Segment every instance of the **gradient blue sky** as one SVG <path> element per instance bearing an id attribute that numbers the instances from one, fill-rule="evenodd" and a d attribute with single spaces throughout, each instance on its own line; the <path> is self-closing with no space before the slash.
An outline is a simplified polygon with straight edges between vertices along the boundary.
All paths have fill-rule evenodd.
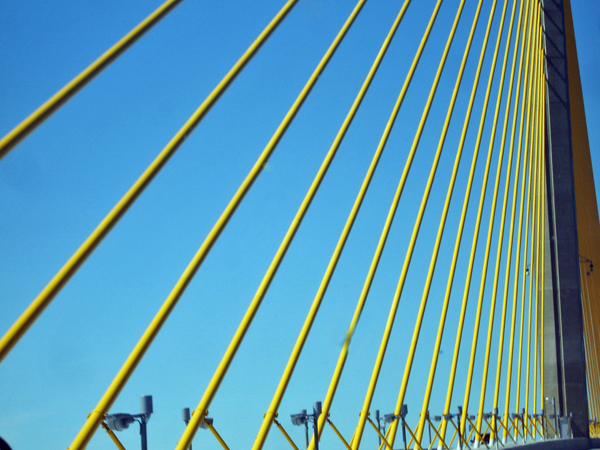
<path id="1" fill-rule="evenodd" d="M 258 155 L 351 10 L 354 2 L 302 0 L 129 212 L 0 366 L 0 435 L 16 449 L 67 448 Z M 205 2 L 187 0 L 27 139 L 0 162 L 0 333 L 7 329 L 141 173 L 279 9 L 283 1 L 240 2 Z M 138 413 L 140 394 L 153 394 L 155 412 L 148 427 L 150 449 L 173 448 L 184 429 L 179 408 L 196 406 L 402 3 L 370 0 L 276 151 L 110 412 Z M 413 2 L 375 80 L 210 410 L 218 430 L 234 450 L 251 446 L 339 234 L 434 5 L 433 0 Z M 4 4 L 0 20 L 0 136 L 4 134 L 158 6 L 160 1 L 44 2 L 23 0 Z M 292 427 L 287 416 L 323 398 L 454 15 L 457 2 L 446 1 L 364 205 L 281 408 L 281 422 L 301 446 L 304 432 Z M 353 345 L 330 418 L 349 439 L 354 429 L 424 184 L 476 5 L 469 0 L 415 164 Z M 447 169 L 437 177 L 422 233 L 372 408 L 390 412 L 394 407 L 423 280 L 448 179 Z M 599 168 L 600 72 L 597 45 L 600 40 L 600 1 L 577 0 L 573 9 L 593 163 Z M 416 421 L 431 353 L 431 343 L 448 266 L 447 258 L 439 267 L 426 319 L 428 325 L 408 392 L 409 421 Z M 486 2 L 441 167 L 450 167 L 491 2 Z M 450 362 L 459 297 L 455 293 L 440 364 Z M 442 255 L 451 251 L 461 199 L 454 201 Z M 432 414 L 441 412 L 447 368 L 441 370 L 431 407 Z M 199 431 L 193 445 L 209 449 L 221 448 L 209 432 Z M 129 450 L 139 446 L 137 426 L 118 435 Z M 112 448 L 108 436 L 100 429 L 87 449 Z M 280 432 L 273 428 L 265 449 L 286 448 Z M 325 446 L 340 446 L 330 429 L 323 437 Z M 377 441 L 371 430 L 365 436 L 364 449 Z M 467 162 L 456 192 L 462 197 Z M 461 290 L 465 274 L 459 271 L 456 293 Z M 476 127 L 472 125 L 468 142 L 472 143 Z"/>

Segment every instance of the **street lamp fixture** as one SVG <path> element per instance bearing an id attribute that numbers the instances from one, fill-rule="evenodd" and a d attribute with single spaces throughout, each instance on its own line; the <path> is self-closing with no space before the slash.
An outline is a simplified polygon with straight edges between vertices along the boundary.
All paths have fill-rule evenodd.
<path id="1" fill-rule="evenodd" d="M 134 415 L 123 413 L 112 414 L 106 416 L 107 424 L 110 429 L 116 431 L 121 431 L 128 428 L 130 424 L 136 421 L 140 424 L 141 446 L 142 450 L 147 450 L 147 436 L 146 425 L 153 411 L 153 407 L 152 396 L 149 395 L 140 397 L 140 414 Z"/>
<path id="2" fill-rule="evenodd" d="M 194 412 L 190 412 L 190 408 L 182 408 L 181 411 L 182 419 L 186 425 L 187 426 Z M 206 417 L 201 421 L 200 426 L 200 428 L 204 429 L 208 429 L 208 425 L 212 425 L 213 423 L 213 418 Z M 188 450 L 192 450 L 192 445 L 188 446 Z"/>
<path id="3" fill-rule="evenodd" d="M 397 414 L 384 414 L 384 423 L 391 423 L 399 419 L 402 427 L 402 433 L 403 437 L 404 449 L 406 450 L 407 447 L 406 442 L 406 427 L 405 418 L 408 413 L 408 408 L 406 404 L 401 404 L 400 414 L 396 415 Z"/>
<path id="4" fill-rule="evenodd" d="M 313 404 L 313 413 L 308 415 L 307 410 L 303 409 L 299 414 L 291 414 L 291 418 L 292 424 L 298 426 L 305 425 L 305 433 L 306 443 L 307 449 L 309 445 L 308 430 L 308 423 L 312 421 L 313 423 L 314 436 L 315 446 L 315 450 L 319 450 L 318 420 L 318 418 L 322 412 L 322 403 L 318 401 Z"/>

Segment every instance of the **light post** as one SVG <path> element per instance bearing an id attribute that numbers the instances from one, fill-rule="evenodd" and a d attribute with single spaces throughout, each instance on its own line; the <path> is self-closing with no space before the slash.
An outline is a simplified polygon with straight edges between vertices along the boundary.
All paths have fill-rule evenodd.
<path id="1" fill-rule="evenodd" d="M 408 408 L 406 404 L 401 404 L 400 415 L 392 414 L 384 414 L 384 423 L 392 423 L 396 420 L 400 419 L 400 421 L 402 428 L 402 433 L 404 448 L 405 450 L 407 449 L 406 430 L 406 425 L 405 418 L 408 413 Z"/>
<path id="2" fill-rule="evenodd" d="M 380 413 L 380 411 L 379 410 L 375 410 L 375 418 L 377 423 L 378 431 L 381 432 Z M 378 443 L 380 447 L 381 445 L 381 437 L 378 432 Z"/>
<path id="3" fill-rule="evenodd" d="M 308 422 L 312 420 L 313 424 L 314 435 L 315 447 L 314 445 L 315 450 L 319 450 L 318 420 L 318 418 L 321 414 L 322 410 L 322 403 L 318 401 L 313 404 L 313 414 L 307 414 L 307 410 L 303 410 L 298 414 L 291 414 L 291 418 L 292 424 L 298 426 L 305 425 L 305 433 L 306 443 L 307 449 L 309 444 L 308 435 Z"/>
<path id="4" fill-rule="evenodd" d="M 119 413 L 106 416 L 108 426 L 111 430 L 120 431 L 128 428 L 130 424 L 137 420 L 140 425 L 141 445 L 141 450 L 147 450 L 147 432 L 146 425 L 153 411 L 152 395 L 140 396 L 140 414 L 134 415 L 123 413 Z"/>
<path id="5" fill-rule="evenodd" d="M 308 417 L 307 410 L 303 409 L 299 414 L 292 414 L 291 416 L 291 420 L 294 426 L 295 425 L 299 426 L 301 425 L 305 425 L 305 435 L 306 447 L 308 448 L 309 444 L 308 429 L 308 421 L 309 423 Z"/>
<path id="6" fill-rule="evenodd" d="M 193 410 L 190 414 L 190 408 L 182 408 L 181 411 L 182 419 L 184 422 L 186 426 L 187 426 L 191 418 L 191 414 L 192 416 L 194 412 Z M 200 428 L 205 429 L 209 428 L 207 424 L 213 425 L 213 419 L 208 417 L 206 417 L 201 421 L 200 426 Z M 192 450 L 192 443 L 188 448 L 188 450 Z"/>
<path id="7" fill-rule="evenodd" d="M 182 414 L 182 418 L 187 428 L 187 426 L 191 418 L 190 409 L 191 408 L 182 408 L 181 412 Z M 191 443 L 187 450 L 192 450 L 192 444 Z"/>

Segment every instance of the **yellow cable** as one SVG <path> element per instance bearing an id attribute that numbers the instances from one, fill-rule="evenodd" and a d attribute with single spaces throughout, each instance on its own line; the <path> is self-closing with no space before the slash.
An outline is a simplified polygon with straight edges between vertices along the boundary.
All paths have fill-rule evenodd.
<path id="1" fill-rule="evenodd" d="M 593 381 L 594 379 L 596 388 L 594 396 L 595 413 L 594 418 L 597 418 L 600 413 L 600 385 L 599 378 L 600 370 L 598 364 L 598 354 L 597 350 L 598 346 L 598 334 L 595 330 L 594 322 L 596 324 L 598 315 L 597 313 L 595 287 L 593 272 L 590 272 L 588 277 L 586 277 L 586 283 L 588 278 L 592 279 L 589 288 L 589 300 L 588 302 L 591 328 L 590 333 L 592 337 L 591 355 L 593 374 Z"/>
<path id="2" fill-rule="evenodd" d="M 384 148 L 400 108 L 422 52 L 422 45 L 414 59 L 399 96 L 388 121 L 358 195 L 329 264 L 317 294 L 312 305 L 320 304 L 336 265 L 349 232 Z M 368 288 L 364 287 L 356 309 L 337 363 L 333 378 L 322 406 L 322 413 L 318 421 L 319 436 L 322 431 L 332 403 L 346 358 L 350 341 L 366 299 Z M 377 65 L 383 56 L 411 1 L 405 0 L 403 5 L 382 46 L 376 60 Z M 306 324 L 311 323 L 316 313 L 316 306 L 310 312 L 302 332 L 297 341 L 296 347 L 307 338 L 304 331 L 309 332 Z M 289 380 L 286 374 L 293 361 L 294 355 L 288 362 L 285 373 L 280 382 L 278 389 L 283 394 L 284 386 Z M 277 410 L 280 400 L 276 401 L 277 392 L 269 409 L 268 415 Z M 378 261 L 383 249 L 383 242 L 380 250 L 374 259 Z M 314 447 L 314 441 L 311 441 L 309 448 Z M 277 401 L 277 408 L 273 407 Z M 367 285 L 370 287 L 370 280 Z"/>
<path id="3" fill-rule="evenodd" d="M 290 444 L 294 450 L 299 450 L 289 435 L 285 430 L 281 424 L 276 420 L 278 419 L 273 419 L 273 421 L 279 429 L 286 439 Z"/>
<path id="4" fill-rule="evenodd" d="M 523 347 L 524 321 L 526 283 L 527 279 L 525 275 L 522 278 L 522 284 L 521 288 L 522 294 L 521 310 L 520 331 L 519 354 L 518 359 L 517 382 L 517 387 L 515 413 L 519 413 L 520 407 L 521 380 L 522 368 L 521 370 Z M 527 250 L 529 243 L 529 223 L 530 215 L 532 214 L 530 202 L 533 203 L 532 199 L 534 195 L 534 190 L 531 188 L 533 183 L 530 172 L 529 177 L 527 198 L 525 238 L 524 249 L 525 254 L 524 259 L 526 263 L 524 269 L 525 271 L 527 268 Z M 531 265 L 529 273 L 530 280 L 531 280 L 533 267 Z M 536 160 L 538 159 L 537 153 L 534 153 Z M 539 108 L 543 109 L 543 101 Z M 543 130 L 540 130 L 539 134 L 543 134 Z M 540 63 L 542 63 L 541 58 L 540 59 Z M 533 229 L 533 222 L 532 224 L 532 231 Z M 542 82 L 542 88 L 544 87 Z"/>
<path id="5" fill-rule="evenodd" d="M 250 173 L 246 178 L 190 263 L 130 354 L 93 411 L 89 415 L 84 425 L 75 438 L 69 449 L 73 450 L 85 448 L 100 423 L 102 416 L 111 406 L 156 336 L 222 230 L 249 188 L 260 172 L 268 156 L 269 152 L 273 150 L 287 126 L 295 114 L 293 110 L 301 105 L 302 101 L 298 102 L 302 93 L 284 120 Z M 205 109 L 212 104 L 233 78 L 284 18 L 294 5 L 297 0 L 289 0 L 267 26 L 229 73 L 203 104 Z M 202 106 L 184 127 L 201 118 L 202 114 L 196 116 L 203 108 Z M 203 414 L 196 414 L 195 418 L 203 418 Z M 171 146 L 167 146 L 158 159 Z M 312 79 L 316 80 L 319 76 L 313 74 Z M 152 170 L 156 161 L 145 173 Z M 176 142 L 177 136 L 170 142 Z M 199 422 L 193 418 L 190 422 Z"/>
<path id="6" fill-rule="evenodd" d="M 525 415 L 524 419 L 526 428 L 528 424 L 527 416 L 529 412 L 529 402 L 530 372 L 531 350 L 531 333 L 532 299 L 533 278 L 534 272 L 533 267 L 534 255 L 535 233 L 534 228 L 536 217 L 537 204 L 538 199 L 533 192 L 532 223 L 530 251 L 530 269 L 528 301 L 528 321 L 527 344 L 526 348 L 527 352 L 527 359 L 525 385 L 526 389 L 525 394 Z M 539 154 L 536 157 L 534 176 L 534 187 L 536 186 L 540 175 L 540 159 Z"/>
<path id="7" fill-rule="evenodd" d="M 537 389 L 538 349 L 538 336 L 539 314 L 539 254 L 539 239 L 540 203 L 541 199 L 539 196 L 539 185 L 537 188 L 538 202 L 536 216 L 537 214 L 536 223 L 536 259 L 535 257 L 536 269 L 535 271 L 536 275 L 535 280 L 536 284 L 535 295 L 535 304 L 534 313 L 535 317 L 534 326 L 534 360 L 533 381 L 534 381 L 533 409 L 532 413 L 535 415 L 537 412 Z"/>
<path id="8" fill-rule="evenodd" d="M 505 332 L 507 305 L 511 268 L 515 221 L 519 181 L 518 172 L 520 168 L 521 154 L 524 148 L 526 149 L 523 157 L 525 162 L 528 151 L 529 142 L 532 137 L 533 105 L 532 99 L 534 92 L 532 85 L 535 73 L 535 61 L 532 54 L 530 42 L 531 31 L 534 27 L 532 23 L 528 38 L 524 86 L 521 107 L 517 149 L 517 160 L 513 192 L 506 263 L 506 270 L 503 294 L 503 305 L 500 330 L 493 407 L 497 408 L 498 404 Z M 517 114 L 517 107 L 515 109 L 510 140 L 510 152 L 513 152 Z M 499 273 L 502 248 L 502 233 L 499 241 L 497 253 L 496 279 Z M 505 195 L 505 206 L 509 190 L 509 181 L 507 176 Z M 523 164 L 522 180 L 524 183 L 527 165 Z M 504 419 L 504 426 L 506 431 L 508 415 L 507 407 Z M 525 187 L 521 184 L 521 203 L 523 203 L 523 194 Z M 525 121 L 525 139 L 523 143 L 523 129 Z M 513 308 L 512 318 L 515 319 L 515 309 Z M 511 344 L 515 334 L 511 334 L 510 338 Z M 514 268 L 516 274 L 518 268 Z M 517 254 L 521 248 L 518 247 Z"/>
<path id="9" fill-rule="evenodd" d="M 183 0 L 167 0 L 151 14 L 104 53 L 96 60 L 31 114 L 0 140 L 0 160 L 13 148 L 26 137 L 88 83 L 106 67 L 116 59 L 165 16 Z"/>
<path id="10" fill-rule="evenodd" d="M 541 286 L 540 291 L 540 312 L 541 316 L 540 331 L 540 408 L 545 411 L 544 382 L 544 326 L 545 304 L 544 300 L 545 294 L 545 255 L 546 229 L 545 206 L 546 201 L 545 192 L 545 175 L 543 159 L 544 159 L 544 149 L 542 145 L 543 121 L 543 110 L 545 103 L 543 99 L 544 85 L 545 80 L 543 70 L 543 55 L 542 51 L 543 37 L 543 29 L 540 22 L 539 27 L 540 38 L 537 49 L 538 55 L 538 65 L 537 72 L 538 82 L 537 115 L 536 138 L 536 147 L 540 153 L 542 159 L 541 174 L 541 211 L 542 229 L 540 238 L 542 239 L 540 264 L 541 264 L 540 282 Z"/>
<path id="11" fill-rule="evenodd" d="M 483 105 L 475 146 L 473 160 L 465 194 L 459 227 L 455 243 L 450 273 L 448 278 L 444 301 L 448 302 L 452 289 L 457 260 L 460 247 L 473 179 L 473 165 L 475 165 L 481 142 L 487 111 L 502 35 L 508 3 L 509 0 L 505 0 L 498 32 Z M 476 244 L 476 240 L 474 240 L 467 272 L 467 280 L 464 292 L 451 367 L 451 371 L 448 384 L 448 388 L 444 410 L 444 414 L 449 413 L 460 347 L 468 297 L 468 288 L 473 267 Z M 483 204 L 491 160 L 491 147 L 488 152 L 486 166 L 482 183 L 484 187 L 481 195 L 477 218 L 475 222 L 475 231 L 473 235 L 477 236 L 481 220 Z M 442 421 L 440 427 L 442 439 L 446 435 L 447 421 Z M 506 56 L 501 74 L 503 74 L 506 63 Z M 500 82 L 502 84 L 505 79 L 502 75 Z M 463 133 L 465 128 L 468 124 L 464 124 Z M 509 29 L 512 30 L 512 21 Z M 513 7 L 513 18 L 514 16 L 514 5 Z M 461 142 L 463 138 L 461 134 Z"/>
<path id="12" fill-rule="evenodd" d="M 406 276 L 412 255 L 426 203 L 426 197 L 424 197 L 413 231 L 396 291 L 392 303 L 378 353 L 357 426 L 353 446 L 354 450 L 358 449 L 366 421 L 366 417 L 368 413 L 387 347 Z M 441 76 L 449 51 L 465 2 L 461 1 L 457 11 L 453 25 L 449 35 L 431 88 L 416 132 L 395 198 L 399 199 L 413 158 L 418 146 Z M 436 7 L 427 28 L 426 35 L 422 38 L 425 40 L 432 26 L 441 4 L 441 0 L 436 3 Z M 393 447 L 397 421 L 390 425 L 390 437 L 388 441 Z M 428 185 L 430 185 L 435 169 L 432 168 Z M 438 154 L 433 166 L 437 166 L 439 154 Z"/>
<path id="13" fill-rule="evenodd" d="M 537 153 L 533 152 L 531 153 L 536 156 L 534 162 L 532 165 L 532 169 L 529 174 L 527 195 L 526 220 L 524 250 L 524 259 L 525 263 L 524 268 L 524 274 L 522 278 L 521 289 L 521 310 L 520 331 L 519 354 L 518 358 L 516 404 L 514 412 L 519 413 L 520 403 L 522 363 L 524 324 L 525 296 L 527 281 L 526 275 L 528 271 L 531 280 L 531 269 L 528 264 L 527 251 L 529 244 L 529 226 L 531 211 L 531 206 L 533 195 L 532 182 L 533 184 L 532 175 L 535 168 L 535 164 L 537 160 Z"/>
<path id="14" fill-rule="evenodd" d="M 536 304 L 535 313 L 536 317 L 535 326 L 535 338 L 534 353 L 535 357 L 534 364 L 534 391 L 533 414 L 537 415 L 537 391 L 538 369 L 538 351 L 540 310 L 540 281 L 541 275 L 540 273 L 543 268 L 540 264 L 540 248 L 542 241 L 542 226 L 541 222 L 542 218 L 542 197 L 541 193 L 542 189 L 542 175 L 541 170 L 538 178 L 537 196 L 538 196 L 537 214 L 536 247 Z M 541 38 L 541 28 L 537 28 L 536 48 Z M 539 17 L 541 10 L 541 5 L 538 4 L 535 24 L 539 22 Z M 536 74 L 533 71 L 532 77 Z M 537 82 L 534 88 L 537 89 Z M 542 157 L 540 153 L 540 162 Z M 541 169 L 541 161 L 540 168 Z"/>
<path id="15" fill-rule="evenodd" d="M 268 410 L 264 417 L 261 427 L 253 445 L 253 450 L 259 450 L 263 446 L 286 389 L 326 291 L 349 234 L 351 230 L 383 150 L 383 144 L 376 151 L 364 181 L 339 239 L 324 276 L 301 331 L 298 337 Z M 348 115 L 333 144 L 330 152 L 336 152 L 344 135 L 366 92 L 376 73 L 406 10 L 408 1 L 398 15 L 379 52 Z M 366 0 L 361 0 L 357 4 L 339 35 L 343 36 L 360 11 Z M 328 410 L 323 410 L 323 416 L 327 417 Z M 261 297 L 265 292 L 256 292 Z"/>
<path id="16" fill-rule="evenodd" d="M 222 446 L 224 450 L 230 450 L 229 448 L 223 439 L 211 423 L 207 422 L 205 422 L 206 425 L 210 430 L 221 445 Z"/>
<path id="17" fill-rule="evenodd" d="M 539 171 L 537 179 L 536 195 L 537 199 L 536 211 L 535 260 L 536 268 L 535 272 L 536 276 L 535 281 L 535 308 L 534 312 L 535 316 L 534 329 L 534 361 L 533 380 L 534 384 L 533 389 L 533 414 L 537 414 L 537 398 L 538 364 L 539 319 L 540 315 L 539 299 L 540 295 L 540 281 L 542 268 L 540 265 L 540 247 L 542 244 L 542 203 L 543 199 L 541 194 L 542 190 L 542 182 L 543 178 L 542 165 L 543 156 L 540 148 L 539 153 Z"/>
<path id="18" fill-rule="evenodd" d="M 198 404 L 196 410 L 205 411 L 210 405 L 253 320 L 286 253 L 334 157 L 362 102 L 376 71 L 375 65 L 369 73 L 365 82 L 361 88 L 324 159 L 282 241 L 238 327 L 229 345 Z M 344 37 L 365 2 L 360 0 L 316 68 L 294 105 L 299 107 L 314 85 Z M 198 428 L 202 415 L 198 415 L 190 420 L 177 446 L 177 450 L 184 450 L 188 448 Z M 263 445 L 273 420 L 269 420 L 264 429 L 259 445 Z M 278 130 L 271 140 L 275 146 L 281 137 Z M 294 116 L 296 111 L 289 110 L 288 115 Z M 280 126 L 281 132 L 285 129 Z"/>
<path id="19" fill-rule="evenodd" d="M 540 194 L 541 176 L 541 169 L 538 177 L 536 189 L 536 195 L 538 199 L 536 207 L 535 254 L 535 262 L 536 266 L 535 273 L 535 304 L 534 313 L 535 317 L 534 326 L 534 361 L 533 380 L 534 384 L 533 389 L 533 413 L 535 416 L 537 409 L 537 379 L 538 357 L 537 351 L 538 347 L 539 295 L 539 257 L 540 235 L 541 198 Z M 540 170 L 541 168 L 541 161 L 540 163 Z"/>
<path id="20" fill-rule="evenodd" d="M 404 390 L 407 384 L 414 356 L 415 349 L 430 288 L 445 223 L 462 153 L 466 131 L 466 126 L 457 152 L 445 202 L 436 239 L 421 303 L 420 311 L 413 336 L 413 342 L 411 346 L 412 356 L 409 351 L 409 358 L 405 367 L 405 374 L 403 382 Z M 428 181 L 423 198 L 419 217 L 413 232 L 415 239 L 420 227 L 420 221 L 428 200 L 439 161 L 460 87 L 470 49 L 483 2 L 479 1 L 464 52 L 460 68 L 458 73 L 445 120 Z M 485 48 L 484 44 L 478 67 L 477 75 L 468 109 L 467 118 L 470 114 L 474 100 L 478 79 L 481 69 Z M 417 447 L 421 441 L 423 424 L 427 417 L 427 408 L 426 406 L 417 430 Z M 489 30 L 493 16 L 492 12 L 488 26 L 486 37 L 489 36 Z M 456 25 L 460 16 L 460 11 L 458 11 L 455 23 Z M 404 395 L 401 390 L 402 400 L 399 400 L 401 406 Z"/>
<path id="21" fill-rule="evenodd" d="M 513 285 L 514 283 L 511 322 L 511 329 L 509 341 L 509 351 L 506 384 L 505 408 L 503 421 L 504 429 L 507 430 L 508 426 L 511 381 L 512 375 L 512 365 L 514 350 L 514 341 L 516 320 L 521 248 L 522 229 L 527 167 L 531 168 L 531 156 L 534 152 L 535 124 L 535 117 L 537 109 L 537 103 L 536 99 L 537 93 L 537 84 L 536 69 L 538 52 L 531 56 L 532 60 L 529 75 L 529 84 L 523 92 L 523 101 L 522 111 L 524 111 L 527 104 L 527 113 L 522 112 L 519 130 L 518 148 L 525 147 L 525 159 L 529 154 L 529 164 L 524 163 L 521 181 L 521 191 L 519 207 L 519 227 L 517 239 Z M 513 203 L 511 215 L 511 221 L 504 288 L 504 300 L 502 325 L 500 335 L 495 391 L 495 398 L 493 406 L 497 407 L 500 383 L 504 334 L 504 319 L 506 311 L 506 305 L 509 289 L 511 258 L 515 215 L 516 209 L 517 181 L 516 178 L 513 194 Z M 526 115 L 526 126 L 524 143 L 522 142 L 523 124 Z M 525 103 L 525 94 L 527 94 L 527 102 Z M 528 51 L 528 65 L 530 55 Z M 507 436 L 505 430 L 505 441 Z"/>
<path id="22" fill-rule="evenodd" d="M 582 284 L 582 288 L 583 308 L 586 310 L 582 313 L 584 321 L 584 330 L 587 329 L 585 346 L 586 356 L 586 374 L 588 377 L 588 390 L 590 414 L 590 419 L 594 419 L 598 417 L 599 412 L 598 403 L 598 395 L 599 389 L 598 376 L 597 351 L 594 322 L 596 318 L 592 307 L 594 295 L 592 292 L 593 288 L 592 272 L 588 272 L 586 268 L 582 270 L 580 265 Z"/>
<path id="23" fill-rule="evenodd" d="M 542 206 L 545 233 L 547 233 L 546 226 L 546 201 L 547 197 L 546 192 L 546 181 L 545 158 L 544 159 L 545 147 L 544 139 L 545 131 L 545 75 L 543 57 L 543 47 L 541 46 L 537 49 L 540 54 L 540 62 L 539 75 L 541 79 L 541 93 L 539 103 L 540 118 L 538 130 L 540 151 L 542 154 L 542 177 L 543 181 L 542 185 L 543 189 L 542 196 L 543 201 Z M 544 354 L 545 346 L 545 321 L 542 319 L 542 327 L 541 334 L 542 338 L 541 345 L 541 401 L 543 406 L 545 401 L 544 386 L 544 364 L 545 358 Z M 546 246 L 545 242 L 546 238 L 544 233 L 544 245 L 542 245 L 542 262 L 543 266 L 542 275 L 542 311 L 545 316 L 545 288 L 546 284 L 545 277 L 545 270 L 546 266 L 545 253 Z"/>
<path id="24" fill-rule="evenodd" d="M 595 416 L 595 406 L 592 401 L 595 393 L 596 387 L 591 374 L 593 370 L 591 366 L 591 341 L 592 339 L 590 331 L 589 304 L 589 292 L 585 273 L 587 272 L 582 266 L 582 262 L 580 259 L 579 265 L 582 305 L 583 330 L 584 338 L 584 346 L 586 370 L 586 379 L 588 390 L 588 406 L 590 410 L 590 418 Z"/>
<path id="25" fill-rule="evenodd" d="M 120 219 L 184 141 L 245 66 L 291 9 L 298 0 L 288 0 L 281 10 L 251 45 L 177 133 L 127 192 L 40 293 L 0 340 L 0 363 L 9 352 L 89 256 Z M 252 170 L 252 177 L 248 177 L 238 191 L 237 197 L 241 197 L 250 186 L 253 180 L 257 176 L 268 156 L 264 153 Z M 213 228 L 211 234 L 213 243 L 237 205 L 229 204 L 226 215 L 221 217 L 217 229 Z"/>
<path id="26" fill-rule="evenodd" d="M 495 135 L 501 103 L 508 56 L 510 51 L 510 44 L 511 40 L 509 39 L 506 46 L 501 73 L 501 78 L 496 102 L 488 152 L 488 164 L 484 178 L 480 199 L 476 228 L 473 238 L 470 258 L 464 292 L 463 304 L 467 304 L 465 298 L 468 294 L 470 286 L 478 240 L 479 227 L 483 211 L 483 206 L 486 195 L 488 170 L 494 145 Z M 473 373 L 482 308 L 483 296 L 479 295 L 475 320 L 472 344 L 463 405 L 463 415 L 461 419 L 461 428 L 465 426 L 467 416 Z M 515 43 L 518 45 L 518 37 L 520 32 L 521 26 L 523 3 L 521 2 Z M 508 33 L 511 37 L 516 9 L 516 0 L 513 5 Z M 498 175 L 496 179 L 492 203 L 492 209 L 495 210 L 499 180 Z M 489 257 L 489 242 L 484 257 L 484 270 L 486 270 Z M 514 57 L 513 59 L 510 81 L 511 91 L 512 89 L 512 80 L 514 76 L 515 66 Z M 481 430 L 481 417 L 479 417 L 476 430 L 479 434 Z M 499 156 L 499 163 L 503 160 L 503 146 Z M 457 355 L 456 347 L 455 349 L 455 355 Z"/>
<path id="27" fill-rule="evenodd" d="M 417 148 L 414 148 L 409 154 L 394 198 L 391 206 L 366 278 L 350 325 L 331 380 L 326 397 L 323 403 L 323 411 L 329 411 L 332 402 L 346 361 L 349 345 L 366 300 L 389 233 L 411 164 Z M 387 141 L 390 131 L 407 91 L 428 38 L 440 5 L 441 0 L 435 8 L 412 63 L 383 135 L 378 146 L 383 147 Z M 325 419 L 322 415 L 319 420 L 319 433 L 323 428 Z M 314 439 L 309 446 L 309 450 L 314 449 Z M 356 428 L 351 444 L 355 443 Z"/>
<path id="28" fill-rule="evenodd" d="M 592 292 L 590 301 L 591 315 L 592 330 L 594 338 L 593 341 L 593 347 L 594 353 L 592 354 L 592 358 L 594 365 L 594 377 L 596 381 L 596 393 L 595 397 L 596 407 L 596 417 L 600 417 L 600 371 L 598 359 L 598 334 L 595 330 L 594 323 L 598 323 L 598 319 L 597 302 L 597 297 L 595 287 L 595 278 L 591 272 L 590 276 L 592 280 L 591 287 L 591 292 Z"/>
<path id="29" fill-rule="evenodd" d="M 501 253 L 505 222 L 508 194 L 512 172 L 513 147 L 516 117 L 518 108 L 524 50 L 525 35 L 523 34 L 522 41 L 515 99 L 516 103 L 514 110 L 513 124 L 511 132 L 510 151 L 508 152 L 507 171 L 501 215 L 498 246 L 492 292 L 485 353 L 478 415 L 477 431 L 480 431 L 484 406 L 490 357 L 491 345 L 496 303 L 499 271 L 501 259 Z M 487 259 L 489 255 L 495 218 L 495 210 L 496 200 L 492 206 L 489 223 L 486 250 L 486 264 L 482 273 L 479 296 L 483 296 L 487 279 Z M 501 139 L 500 144 L 500 155 L 504 153 L 512 95 L 512 88 L 514 77 L 513 75 L 510 80 Z M 494 195 L 496 198 L 500 180 L 503 159 L 499 158 L 498 162 L 496 183 Z M 491 439 L 497 438 L 496 433 L 492 432 Z M 515 49 L 514 58 L 518 53 Z M 526 24 L 525 29 L 531 28 Z M 517 158 L 518 165 L 521 158 Z"/>

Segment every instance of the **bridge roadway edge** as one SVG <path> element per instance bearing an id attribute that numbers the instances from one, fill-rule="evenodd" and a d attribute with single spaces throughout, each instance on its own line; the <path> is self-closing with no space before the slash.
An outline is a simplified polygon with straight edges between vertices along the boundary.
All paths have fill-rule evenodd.
<path id="1" fill-rule="evenodd" d="M 511 448 L 527 450 L 595 450 L 600 449 L 600 438 L 573 438 L 569 439 L 552 439 L 524 444 L 516 444 L 500 446 L 498 448 L 500 449 Z M 490 450 L 495 449 L 495 446 L 491 445 Z"/>

